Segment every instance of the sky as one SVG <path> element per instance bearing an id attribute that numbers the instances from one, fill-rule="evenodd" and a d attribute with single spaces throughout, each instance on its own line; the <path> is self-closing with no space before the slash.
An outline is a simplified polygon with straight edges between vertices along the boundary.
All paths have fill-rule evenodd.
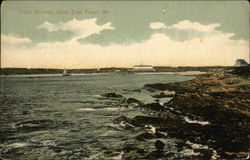
<path id="1" fill-rule="evenodd" d="M 36 68 L 66 68 L 70 69 L 89 68 L 120 67 L 131 67 L 139 64 L 159 66 L 232 66 L 237 59 L 244 59 L 249 63 L 249 3 L 246 1 L 136 1 L 134 2 L 128 1 L 26 1 L 10 1 L 2 3 L 1 9 L 1 67 Z"/>

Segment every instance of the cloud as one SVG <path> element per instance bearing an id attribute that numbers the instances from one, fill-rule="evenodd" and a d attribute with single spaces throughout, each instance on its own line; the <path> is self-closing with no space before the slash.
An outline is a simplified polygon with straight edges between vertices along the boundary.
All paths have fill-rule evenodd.
<path id="1" fill-rule="evenodd" d="M 150 28 L 155 29 L 161 29 L 168 28 L 164 23 L 158 22 L 152 22 L 154 23 L 150 23 Z"/>
<path id="2" fill-rule="evenodd" d="M 113 44 L 108 46 L 103 46 L 99 45 L 74 43 L 69 47 L 69 42 L 51 43 L 42 43 L 32 47 L 19 49 L 4 49 L 2 53 L 2 66 L 9 67 L 19 65 L 23 67 L 36 68 L 42 67 L 47 68 L 87 68 L 110 67 L 131 67 L 137 64 L 149 64 L 159 66 L 192 66 L 190 65 L 198 66 L 221 65 L 233 65 L 237 58 L 248 60 L 249 47 L 249 42 L 241 40 L 231 40 L 227 34 L 213 35 L 203 38 L 197 38 L 187 41 L 182 42 L 173 40 L 164 33 L 157 33 L 152 35 L 150 39 L 143 42 L 124 46 L 124 45 Z"/>
<path id="3" fill-rule="evenodd" d="M 200 26 L 196 24 L 185 27 L 186 28 L 191 28 L 205 32 L 205 35 L 193 37 L 192 38 L 184 41 L 180 41 L 174 40 L 169 36 L 164 33 L 154 33 L 148 40 L 127 45 L 111 44 L 107 46 L 103 46 L 96 44 L 82 44 L 75 41 L 55 42 L 51 43 L 45 42 L 23 48 L 12 48 L 4 47 L 2 50 L 2 56 L 1 63 L 3 67 L 20 67 L 37 68 L 41 67 L 46 68 L 87 68 L 110 67 L 131 67 L 137 64 L 147 64 L 159 66 L 199 66 L 222 65 L 233 65 L 236 59 L 244 59 L 248 60 L 249 56 L 249 41 L 241 40 L 234 40 L 230 38 L 235 35 L 232 33 L 225 33 L 218 31 L 215 29 L 217 25 L 213 24 Z M 110 28 L 111 23 L 107 23 L 101 26 L 96 25 L 95 21 L 92 18 L 92 22 L 88 21 L 90 26 L 85 26 L 88 31 L 87 33 L 82 31 L 78 22 L 82 24 L 82 22 L 76 21 L 67 22 L 68 25 L 64 25 L 57 28 L 51 28 L 51 30 L 69 30 L 73 31 L 79 35 L 99 34 L 104 28 Z M 157 28 L 168 27 L 159 22 L 160 23 L 151 24 L 150 27 Z M 180 22 L 171 26 L 182 28 L 183 23 Z M 91 30 L 91 25 L 95 28 L 101 27 L 103 29 L 95 29 Z M 27 42 L 27 38 L 22 39 Z M 72 23 L 77 25 L 73 27 Z"/>
<path id="4" fill-rule="evenodd" d="M 18 45 L 27 44 L 31 44 L 32 42 L 29 38 L 25 38 L 17 37 L 13 35 L 5 35 L 1 34 L 1 43 L 5 45 Z"/>
<path id="5" fill-rule="evenodd" d="M 154 22 L 150 24 L 150 28 L 155 29 L 162 29 L 166 28 L 171 29 L 188 30 L 193 30 L 201 32 L 211 32 L 215 30 L 215 28 L 220 26 L 220 24 L 216 23 L 215 24 L 203 25 L 197 22 L 192 22 L 188 20 L 184 20 L 182 21 L 181 21 L 176 24 L 170 25 L 172 26 L 167 26 L 163 23 L 159 22 Z"/>
<path id="6" fill-rule="evenodd" d="M 85 38 L 93 34 L 100 34 L 101 31 L 106 30 L 115 30 L 115 28 L 111 26 L 111 22 L 106 23 L 102 25 L 100 25 L 96 24 L 97 19 L 95 18 L 90 19 L 78 20 L 74 18 L 74 19 L 65 23 L 63 23 L 53 24 L 46 21 L 41 25 L 36 28 L 43 29 L 45 29 L 49 31 L 49 32 L 60 31 L 70 31 L 74 33 L 75 35 L 74 40 L 77 40 L 81 38 Z"/>
<path id="7" fill-rule="evenodd" d="M 183 29 L 189 29 L 198 31 L 203 32 L 210 32 L 215 30 L 215 28 L 220 26 L 221 25 L 217 23 L 215 24 L 203 25 L 197 22 L 191 22 L 187 20 L 183 20 L 185 21 L 180 21 L 180 22 L 171 26 L 169 26 L 170 28 Z"/>

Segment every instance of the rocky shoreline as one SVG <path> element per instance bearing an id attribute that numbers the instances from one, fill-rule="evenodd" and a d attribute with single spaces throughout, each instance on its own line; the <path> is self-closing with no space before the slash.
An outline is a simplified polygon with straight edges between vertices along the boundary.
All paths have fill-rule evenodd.
<path id="1" fill-rule="evenodd" d="M 161 93 L 153 96 L 154 98 L 173 97 L 168 103 L 162 104 L 158 102 L 149 104 L 145 104 L 137 99 L 131 98 L 127 99 L 126 103 L 142 109 L 148 113 L 148 116 L 137 116 L 130 118 L 124 116 L 114 119 L 114 123 L 122 124 L 128 128 L 138 127 L 144 129 L 145 132 L 133 138 L 138 141 L 154 140 L 155 152 L 147 153 L 145 148 L 141 148 L 127 145 L 122 148 L 124 159 L 134 159 L 138 160 L 143 159 L 180 159 L 180 157 L 174 157 L 172 152 L 164 150 L 165 145 L 162 139 L 173 138 L 177 140 L 177 150 L 184 155 L 181 159 L 244 159 L 249 158 L 250 126 L 250 81 L 239 77 L 227 71 L 221 71 L 217 72 L 211 72 L 198 76 L 194 79 L 189 81 L 174 83 L 145 84 L 145 89 L 162 91 Z M 105 97 L 121 97 L 117 95 L 106 94 Z M 136 153 L 131 156 L 131 152 Z"/>

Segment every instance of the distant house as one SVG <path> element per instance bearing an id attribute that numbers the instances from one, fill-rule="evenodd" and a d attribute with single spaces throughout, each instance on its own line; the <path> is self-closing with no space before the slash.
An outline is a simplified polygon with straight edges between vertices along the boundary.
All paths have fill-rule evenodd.
<path id="1" fill-rule="evenodd" d="M 247 66 L 249 64 L 243 59 L 237 59 L 234 66 Z"/>
<path id="2" fill-rule="evenodd" d="M 135 65 L 133 68 L 133 70 L 138 71 L 154 71 L 154 67 L 151 65 L 144 65 L 140 64 L 142 65 Z"/>

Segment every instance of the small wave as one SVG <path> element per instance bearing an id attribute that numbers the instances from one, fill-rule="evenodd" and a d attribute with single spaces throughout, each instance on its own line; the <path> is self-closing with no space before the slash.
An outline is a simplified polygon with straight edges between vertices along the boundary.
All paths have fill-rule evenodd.
<path id="1" fill-rule="evenodd" d="M 166 75 L 165 74 L 169 75 L 173 75 L 176 73 L 174 72 L 139 72 L 135 74 L 142 75 L 158 75 L 156 74 L 160 75 L 158 74 L 162 75 Z"/>
<path id="2" fill-rule="evenodd" d="M 93 97 L 103 97 L 100 95 L 93 95 Z"/>
<path id="3" fill-rule="evenodd" d="M 120 123 L 120 126 L 124 127 L 126 129 L 134 129 L 136 127 L 131 124 L 127 123 L 123 121 Z"/>
<path id="4" fill-rule="evenodd" d="M 119 124 L 109 123 L 107 125 L 108 127 L 112 127 L 114 129 L 115 128 L 116 129 L 120 127 L 127 129 L 132 129 L 136 127 L 131 124 L 127 123 L 123 121 L 122 120 Z"/>
<path id="5" fill-rule="evenodd" d="M 55 145 L 55 141 L 53 140 L 47 140 L 40 142 L 41 144 L 47 146 L 51 146 Z"/>
<path id="6" fill-rule="evenodd" d="M 181 153 L 185 156 L 193 156 L 191 155 L 196 156 L 200 154 L 201 153 L 197 152 L 193 152 L 195 151 L 192 149 L 185 149 L 180 152 Z"/>
<path id="7" fill-rule="evenodd" d="M 208 149 L 208 146 L 200 144 L 193 143 L 189 141 L 187 141 L 186 144 L 190 145 L 192 148 L 197 149 Z"/>
<path id="8" fill-rule="evenodd" d="M 205 125 L 209 125 L 210 123 L 208 121 L 204 121 L 192 120 L 187 117 L 184 117 L 184 120 L 188 123 L 199 124 L 203 126 Z"/>
<path id="9" fill-rule="evenodd" d="M 174 111 L 174 108 L 171 107 L 167 107 L 171 110 Z"/>
<path id="10" fill-rule="evenodd" d="M 101 135 L 102 136 L 110 136 L 118 134 L 117 133 L 117 131 L 112 131 L 110 130 L 106 132 Z"/>
<path id="11" fill-rule="evenodd" d="M 91 101 L 63 101 L 63 103 L 78 103 L 89 104 L 93 104 L 95 102 Z"/>
<path id="12" fill-rule="evenodd" d="M 98 110 L 100 109 L 88 108 L 82 108 L 77 110 L 84 111 L 93 111 Z"/>
<path id="13" fill-rule="evenodd" d="M 146 128 L 149 132 L 154 134 L 156 132 L 156 128 L 151 125 L 145 125 L 144 128 L 145 126 L 145 130 Z"/>
<path id="14" fill-rule="evenodd" d="M 217 153 L 216 150 L 215 150 L 212 148 L 210 148 L 206 145 L 199 144 L 193 143 L 189 141 L 188 141 L 185 143 L 189 145 L 194 149 L 211 149 L 212 151 L 212 155 L 211 160 L 216 160 L 220 157 Z M 197 153 L 199 153 L 198 151 Z"/>
<path id="15" fill-rule="evenodd" d="M 133 109 L 130 107 L 126 108 L 128 107 L 124 107 L 116 108 L 108 107 L 106 108 L 97 108 L 99 109 L 91 108 L 81 108 L 77 110 L 82 111 L 121 111 L 129 110 Z"/>
<path id="16" fill-rule="evenodd" d="M 220 157 L 217 153 L 216 150 L 213 150 L 213 154 L 212 155 L 211 160 L 216 160 Z"/>
<path id="17" fill-rule="evenodd" d="M 120 124 L 108 123 L 107 126 L 110 127 L 116 127 L 114 128 L 119 127 L 122 126 Z"/>
<path id="18" fill-rule="evenodd" d="M 111 157 L 111 160 L 122 160 L 123 158 L 124 152 L 123 151 L 119 152 L 119 154 L 117 156 Z"/>
<path id="19" fill-rule="evenodd" d="M 124 107 L 120 108 L 105 108 L 105 110 L 117 111 L 120 110 L 130 110 L 132 108 L 127 108 Z"/>
<path id="20" fill-rule="evenodd" d="M 82 159 L 84 160 L 92 160 L 103 159 L 104 156 L 103 153 L 99 153 L 92 155 L 89 157 L 87 158 Z M 124 153 L 122 150 L 121 152 L 117 152 L 113 153 L 116 155 L 108 158 L 111 160 L 122 160 L 123 158 Z"/>
<path id="21" fill-rule="evenodd" d="M 29 143 L 17 142 L 7 145 L 8 147 L 15 148 L 20 148 L 25 147 L 29 145 Z"/>

